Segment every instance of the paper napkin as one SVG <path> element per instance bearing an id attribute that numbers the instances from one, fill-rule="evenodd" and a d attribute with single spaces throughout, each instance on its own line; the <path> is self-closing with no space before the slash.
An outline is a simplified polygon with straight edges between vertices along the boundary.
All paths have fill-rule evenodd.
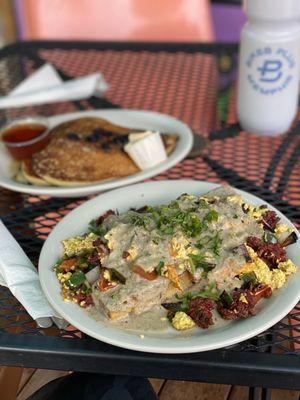
<path id="1" fill-rule="evenodd" d="M 92 96 L 102 97 L 108 89 L 109 85 L 104 79 L 101 73 L 95 73 L 83 76 L 82 77 L 66 81 L 63 81 L 55 69 L 52 64 L 45 64 L 18 85 L 6 96 L 0 97 L 0 109 L 7 108 L 19 107 L 72 100 L 79 100 L 88 98 Z"/>
<path id="2" fill-rule="evenodd" d="M 0 284 L 9 288 L 11 292 L 23 306 L 30 315 L 37 323 L 41 327 L 45 328 L 51 326 L 53 320 L 59 328 L 67 326 L 65 322 L 53 309 L 48 302 L 42 290 L 36 268 L 33 265 L 20 246 L 7 229 L 0 219 Z"/>

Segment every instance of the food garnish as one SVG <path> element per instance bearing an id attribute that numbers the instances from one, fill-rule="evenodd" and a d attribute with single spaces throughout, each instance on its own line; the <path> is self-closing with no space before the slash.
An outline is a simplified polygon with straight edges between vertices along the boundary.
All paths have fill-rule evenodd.
<path id="1" fill-rule="evenodd" d="M 62 287 L 62 296 L 67 301 L 74 301 L 84 308 L 93 306 L 112 320 L 116 320 L 134 316 L 161 306 L 172 326 L 179 331 L 199 327 L 205 330 L 217 324 L 218 319 L 233 320 L 250 317 L 257 312 L 257 304 L 263 299 L 267 299 L 277 290 L 283 287 L 298 268 L 287 256 L 286 247 L 296 242 L 298 235 L 282 224 L 274 211 L 269 210 L 265 205 L 257 206 L 248 205 L 231 188 L 220 188 L 204 196 L 184 194 L 167 204 L 132 208 L 121 214 L 113 210 L 107 211 L 91 221 L 87 234 L 63 240 L 64 254 L 53 268 Z"/>

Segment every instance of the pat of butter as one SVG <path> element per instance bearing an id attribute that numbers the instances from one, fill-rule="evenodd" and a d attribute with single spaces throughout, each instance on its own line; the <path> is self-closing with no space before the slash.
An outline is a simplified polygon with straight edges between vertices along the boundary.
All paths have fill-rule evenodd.
<path id="1" fill-rule="evenodd" d="M 155 132 L 145 131 L 147 132 L 135 133 L 129 135 L 129 143 L 125 145 L 124 149 L 131 158 L 140 169 L 143 170 L 150 168 L 166 160 L 167 156 L 166 152 L 161 136 L 159 132 Z"/>
<path id="2" fill-rule="evenodd" d="M 128 139 L 130 143 L 133 143 L 153 134 L 155 132 L 151 131 L 146 131 L 144 132 L 130 133 Z"/>

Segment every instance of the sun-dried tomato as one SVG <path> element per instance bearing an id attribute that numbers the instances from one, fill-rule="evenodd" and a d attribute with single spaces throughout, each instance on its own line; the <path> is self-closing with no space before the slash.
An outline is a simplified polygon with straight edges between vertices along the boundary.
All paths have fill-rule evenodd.
<path id="1" fill-rule="evenodd" d="M 272 269 L 276 268 L 279 262 L 286 261 L 286 252 L 280 243 L 265 243 L 260 239 L 252 236 L 247 239 L 247 245 L 252 248 L 257 254 L 259 258 L 260 258 Z"/>
<path id="2" fill-rule="evenodd" d="M 100 277 L 98 281 L 98 289 L 103 292 L 104 292 L 117 286 L 119 284 L 111 279 L 111 274 L 110 274 L 108 269 L 103 267 L 101 268 L 100 269 Z M 108 279 L 105 274 L 106 270 L 108 273 Z"/>
<path id="3" fill-rule="evenodd" d="M 107 218 L 111 215 L 115 215 L 115 211 L 114 211 L 110 209 L 110 210 L 107 211 L 103 214 L 97 219 L 97 225 L 98 225 L 102 224 L 105 220 Z"/>
<path id="4" fill-rule="evenodd" d="M 258 256 L 272 269 L 276 268 L 277 267 L 279 262 L 283 262 L 286 261 L 286 252 L 284 248 L 278 243 L 266 243 L 262 248 L 257 251 Z"/>
<path id="5" fill-rule="evenodd" d="M 187 312 L 187 313 L 194 321 L 198 326 L 206 330 L 209 326 L 213 325 L 213 317 L 212 310 L 216 308 L 216 306 L 217 306 L 215 301 L 210 299 L 201 297 L 197 297 L 197 298 L 191 300 L 189 304 L 189 308 Z"/>
<path id="6" fill-rule="evenodd" d="M 277 224 L 279 221 L 280 220 L 276 213 L 276 212 L 268 210 L 268 211 L 264 213 L 260 222 L 263 224 L 265 230 L 270 230 L 268 231 L 274 232 Z"/>
<path id="7" fill-rule="evenodd" d="M 136 212 L 141 213 L 146 213 L 148 210 L 148 206 L 146 205 L 144 206 L 137 209 L 136 208 Z"/>
<path id="8" fill-rule="evenodd" d="M 85 300 L 86 305 L 85 306 L 87 307 L 94 304 L 94 303 L 93 299 L 91 295 L 88 295 Z"/>
<path id="9" fill-rule="evenodd" d="M 65 260 L 59 265 L 59 268 L 63 270 L 64 272 L 68 272 L 75 268 L 72 267 L 75 267 L 76 263 L 76 258 L 73 258 Z"/>
<path id="10" fill-rule="evenodd" d="M 86 295 L 82 293 L 81 293 L 74 295 L 74 298 L 81 307 L 86 308 L 94 304 L 93 300 L 91 295 Z M 83 302 L 85 303 L 82 303 Z"/>
<path id="11" fill-rule="evenodd" d="M 158 276 L 157 272 L 154 270 L 150 272 L 145 271 L 145 270 L 138 265 L 134 265 L 132 269 L 133 272 L 137 274 L 141 277 L 145 279 L 150 281 L 155 280 Z"/>
<path id="12" fill-rule="evenodd" d="M 99 245 L 105 244 L 101 238 L 98 238 L 93 241 L 93 246 L 96 247 L 101 246 Z"/>
<path id="13" fill-rule="evenodd" d="M 256 312 L 255 307 L 258 302 L 263 298 L 269 298 L 272 294 L 272 290 L 269 286 L 265 285 L 259 285 L 252 289 L 234 289 L 231 294 L 233 301 L 229 306 L 225 304 L 220 301 L 217 304 L 217 309 L 222 318 L 228 320 L 233 320 L 243 318 L 247 318 L 253 316 Z"/>
<path id="14" fill-rule="evenodd" d="M 263 243 L 262 239 L 252 236 L 249 236 L 247 239 L 247 245 L 253 249 L 255 251 L 259 250 L 264 244 L 264 241 Z"/>
<path id="15" fill-rule="evenodd" d="M 98 253 L 101 258 L 109 253 L 109 250 L 106 245 L 101 239 L 102 238 L 97 238 L 97 239 L 93 241 L 93 246 L 96 247 Z"/>
<path id="16" fill-rule="evenodd" d="M 98 287 L 101 292 L 104 292 L 117 286 L 117 283 L 115 282 L 113 282 L 103 277 L 103 275 L 102 275 L 99 280 L 98 283 Z"/>
<path id="17" fill-rule="evenodd" d="M 271 297 L 272 293 L 272 291 L 271 287 L 263 284 L 260 284 L 256 286 L 251 292 L 253 294 L 256 304 L 263 298 L 267 298 Z"/>
<path id="18" fill-rule="evenodd" d="M 101 265 L 101 262 L 98 252 L 93 252 L 92 254 L 88 256 L 87 260 L 89 264 L 97 266 L 97 265 Z"/>

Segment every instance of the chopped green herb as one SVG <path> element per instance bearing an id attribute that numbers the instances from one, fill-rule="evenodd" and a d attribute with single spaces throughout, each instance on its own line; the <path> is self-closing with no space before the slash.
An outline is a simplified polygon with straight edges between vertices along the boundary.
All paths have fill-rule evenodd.
<path id="1" fill-rule="evenodd" d="M 233 303 L 233 299 L 231 295 L 226 291 L 225 290 L 221 293 L 220 298 L 221 302 L 226 306 L 229 307 Z"/>
<path id="2" fill-rule="evenodd" d="M 200 199 L 194 203 L 197 204 L 199 208 L 207 209 L 211 207 L 210 206 L 204 199 Z"/>
<path id="3" fill-rule="evenodd" d="M 56 262 L 54 266 L 54 270 L 56 274 L 60 272 L 65 272 L 60 268 L 60 264 L 61 265 L 63 261 L 67 259 L 68 258 L 64 255 L 65 256 L 60 257 Z"/>
<path id="4" fill-rule="evenodd" d="M 220 297 L 220 295 L 216 288 L 216 283 L 211 283 L 211 284 L 207 286 L 207 288 L 203 291 L 199 292 L 198 296 L 195 297 L 203 297 L 208 298 L 213 300 L 218 301 Z"/>
<path id="5" fill-rule="evenodd" d="M 191 270 L 191 272 L 194 276 L 196 272 L 196 267 L 194 263 L 192 258 L 188 258 L 190 259 L 188 260 Z"/>
<path id="6" fill-rule="evenodd" d="M 77 263 L 79 268 L 83 269 L 87 269 L 88 268 L 88 264 L 87 259 L 86 257 L 81 257 L 77 258 Z"/>
<path id="7" fill-rule="evenodd" d="M 81 285 L 86 279 L 85 274 L 81 271 L 77 271 L 73 273 L 69 280 L 66 281 L 66 284 L 71 287 L 75 288 Z"/>
<path id="8" fill-rule="evenodd" d="M 251 272 L 243 274 L 241 277 L 241 278 L 245 284 L 251 284 L 255 285 L 259 282 L 258 281 L 257 277 L 254 271 L 251 271 Z"/>
<path id="9" fill-rule="evenodd" d="M 194 274 L 196 269 L 201 268 L 206 272 L 208 272 L 215 268 L 215 264 L 214 264 L 207 262 L 206 257 L 200 254 L 196 255 L 194 254 L 190 254 L 189 257 L 189 265 L 190 263 L 192 273 Z"/>
<path id="10" fill-rule="evenodd" d="M 157 266 L 156 269 L 156 271 L 158 275 L 162 275 L 162 270 L 165 264 L 163 261 L 160 261 Z"/>
<path id="11" fill-rule="evenodd" d="M 85 284 L 84 284 L 82 288 L 80 288 L 81 292 L 82 292 L 87 295 L 91 294 L 92 293 L 92 289 Z"/>
<path id="12" fill-rule="evenodd" d="M 153 207 L 148 207 L 147 214 L 132 214 L 130 221 L 134 226 L 141 226 L 141 227 L 153 229 L 153 224 L 159 235 L 173 235 L 176 228 L 180 228 L 188 237 L 197 237 L 202 231 L 204 226 L 207 226 L 209 223 L 218 219 L 218 213 L 212 209 L 207 213 L 202 222 L 196 213 L 201 208 L 210 208 L 210 206 L 203 201 L 198 200 L 195 205 L 186 209 L 181 209 L 178 201 L 173 201 L 168 205 L 164 205 Z"/>
<path id="13" fill-rule="evenodd" d="M 91 232 L 102 237 L 107 233 L 106 227 L 105 229 L 103 226 L 103 225 L 97 223 L 97 219 L 93 220 L 89 223 L 89 232 Z"/>
<path id="14" fill-rule="evenodd" d="M 209 223 L 214 222 L 212 221 L 216 221 L 218 220 L 218 216 L 219 216 L 217 212 L 218 211 L 216 211 L 212 209 L 213 210 L 211 210 L 204 216 L 203 220 L 203 224 L 206 225 Z"/>
<path id="15" fill-rule="evenodd" d="M 212 250 L 213 251 L 215 255 L 219 255 L 220 247 L 222 243 L 222 240 L 218 232 L 217 232 L 212 236 L 206 236 L 202 238 L 202 239 L 195 244 L 196 247 L 201 250 L 202 249 Z"/>
<path id="16" fill-rule="evenodd" d="M 277 239 L 275 235 L 270 232 L 266 231 L 263 236 L 263 240 L 268 243 L 268 242 L 273 243 L 277 243 Z"/>
<path id="17" fill-rule="evenodd" d="M 222 243 L 222 239 L 217 231 L 216 233 L 212 238 L 212 249 L 214 253 L 215 253 L 218 257 L 220 249 Z"/>
<path id="18" fill-rule="evenodd" d="M 137 214 L 133 214 L 130 219 L 131 224 L 135 226 L 138 226 L 145 227 L 146 225 L 147 220 L 146 220 L 145 216 Z"/>
<path id="19" fill-rule="evenodd" d="M 174 307 L 171 311 L 175 310 L 175 304 L 179 304 L 179 306 L 180 308 L 175 311 L 186 311 L 188 310 L 190 301 L 194 298 L 194 297 L 193 293 L 189 292 L 182 296 L 180 296 L 177 294 L 174 296 L 181 302 L 177 303 L 174 303 Z"/>
<path id="20" fill-rule="evenodd" d="M 185 234 L 190 237 L 194 237 L 198 236 L 201 232 L 203 227 L 201 222 L 199 218 L 196 214 L 187 214 L 182 222 L 182 228 Z"/>
<path id="21" fill-rule="evenodd" d="M 180 305 L 181 311 L 185 311 L 187 310 L 189 306 L 189 302 L 193 299 L 200 297 L 207 298 L 217 301 L 220 299 L 220 294 L 217 289 L 215 284 L 217 283 L 213 282 L 205 288 L 205 290 L 195 293 L 189 292 L 182 296 L 180 297 L 177 293 L 175 296 L 179 301 L 180 299 Z M 166 303 L 169 304 L 174 304 L 171 311 L 175 310 L 176 304 L 179 304 L 177 303 Z M 177 311 L 179 311 L 178 308 Z"/>
<path id="22" fill-rule="evenodd" d="M 171 201 L 171 202 L 169 206 L 170 208 L 179 209 L 180 208 L 179 205 L 178 201 L 175 200 Z"/>
<path id="23" fill-rule="evenodd" d="M 118 300 L 120 296 L 120 294 L 117 290 L 116 292 L 112 293 L 110 297 L 115 300 Z"/>

